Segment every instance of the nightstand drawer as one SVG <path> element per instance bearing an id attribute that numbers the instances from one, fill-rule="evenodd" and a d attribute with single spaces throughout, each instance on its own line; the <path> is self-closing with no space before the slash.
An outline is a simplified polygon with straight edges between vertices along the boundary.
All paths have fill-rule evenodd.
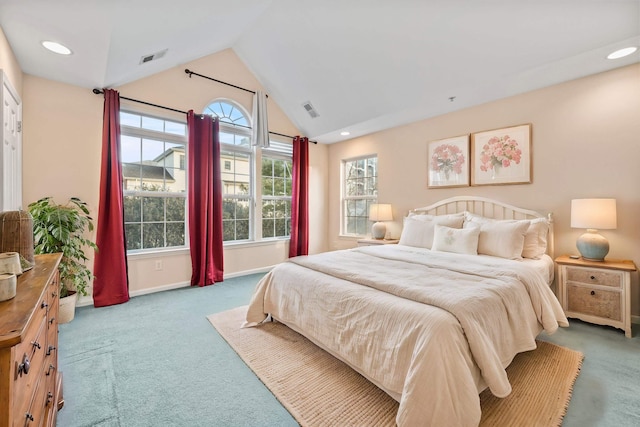
<path id="1" fill-rule="evenodd" d="M 619 321 L 623 321 L 622 308 L 622 292 L 605 290 L 571 284 L 567 284 L 567 311 L 574 312 Z"/>
<path id="2" fill-rule="evenodd" d="M 618 271 L 605 270 L 601 269 L 595 269 L 576 267 L 566 267 L 567 277 L 567 282 L 577 282 L 592 285 L 608 286 L 609 287 L 621 288 L 623 281 L 623 273 Z"/>

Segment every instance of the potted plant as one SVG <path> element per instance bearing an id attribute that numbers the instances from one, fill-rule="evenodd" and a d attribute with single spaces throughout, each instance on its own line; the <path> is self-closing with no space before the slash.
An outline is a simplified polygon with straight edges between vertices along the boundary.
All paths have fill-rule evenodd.
<path id="1" fill-rule="evenodd" d="M 55 203 L 52 197 L 46 197 L 28 205 L 29 211 L 33 218 L 34 234 L 34 254 L 57 253 L 63 253 L 59 267 L 60 273 L 60 302 L 59 323 L 64 323 L 73 319 L 78 294 L 86 296 L 88 283 L 94 278 L 93 274 L 86 265 L 87 257 L 84 252 L 85 248 L 91 248 L 97 250 L 96 244 L 85 237 L 85 232 L 94 230 L 93 221 L 86 203 L 75 197 L 71 197 L 65 205 Z"/>

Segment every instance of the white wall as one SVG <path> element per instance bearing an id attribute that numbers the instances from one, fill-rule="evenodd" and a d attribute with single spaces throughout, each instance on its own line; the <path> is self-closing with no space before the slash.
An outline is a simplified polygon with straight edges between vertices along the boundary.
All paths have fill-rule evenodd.
<path id="1" fill-rule="evenodd" d="M 99 179 L 101 148 L 103 97 L 94 95 L 91 90 L 26 75 L 24 79 L 24 185 L 23 196 L 25 204 L 45 196 L 52 196 L 60 203 L 74 195 L 89 203 L 93 217 L 97 217 L 99 198 Z M 252 108 L 252 94 L 197 77 L 190 78 L 184 72 L 185 68 L 254 90 L 263 88 L 230 49 L 116 88 L 124 96 L 185 111 L 190 109 L 199 112 L 215 98 L 227 98 L 238 102 L 249 112 Z M 130 292 L 134 295 L 188 284 L 191 274 L 189 251 L 184 250 L 177 253 L 157 253 L 129 256 Z M 326 210 L 327 184 L 326 169 L 328 150 L 324 145 L 310 145 L 310 253 L 326 251 Z M 261 271 L 288 258 L 288 242 L 277 242 L 229 246 L 224 249 L 225 277 L 253 271 Z M 274 97 L 268 97 L 269 130 L 289 135 L 298 135 L 298 131 L 280 109 Z M 165 115 L 166 111 L 123 100 L 120 104 L 144 112 Z M 169 113 L 169 117 L 184 119 L 181 114 Z M 161 261 L 161 270 L 156 270 L 157 261 Z"/>
<path id="2" fill-rule="evenodd" d="M 640 266 L 640 157 L 640 63 L 622 68 L 403 126 L 332 145 L 329 149 L 329 240 L 331 250 L 356 246 L 354 239 L 339 237 L 340 184 L 340 165 L 342 159 L 374 153 L 378 155 L 378 201 L 393 204 L 395 221 L 387 226 L 392 236 L 400 236 L 402 219 L 409 209 L 428 205 L 438 200 L 457 195 L 473 195 L 489 197 L 519 206 L 555 215 L 556 254 L 576 253 L 575 240 L 584 231 L 570 228 L 570 199 L 606 197 L 616 198 L 618 209 L 618 229 L 601 231 L 610 240 L 611 248 L 608 258 L 631 259 Z M 525 123 L 532 123 L 532 184 L 427 189 L 427 145 L 429 141 Z M 640 293 L 638 287 L 638 276 L 634 273 L 632 283 L 632 314 L 640 315 Z"/>

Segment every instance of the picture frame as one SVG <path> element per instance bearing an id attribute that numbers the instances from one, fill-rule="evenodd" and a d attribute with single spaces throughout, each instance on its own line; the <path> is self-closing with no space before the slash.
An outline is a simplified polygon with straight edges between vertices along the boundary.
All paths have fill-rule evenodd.
<path id="1" fill-rule="evenodd" d="M 469 134 L 432 141 L 428 143 L 428 161 L 427 174 L 428 178 L 427 183 L 428 188 L 448 188 L 469 186 Z"/>
<path id="2" fill-rule="evenodd" d="M 492 185 L 527 184 L 532 182 L 532 158 L 531 154 L 532 148 L 532 124 L 519 125 L 474 133 L 471 134 L 471 186 Z"/>

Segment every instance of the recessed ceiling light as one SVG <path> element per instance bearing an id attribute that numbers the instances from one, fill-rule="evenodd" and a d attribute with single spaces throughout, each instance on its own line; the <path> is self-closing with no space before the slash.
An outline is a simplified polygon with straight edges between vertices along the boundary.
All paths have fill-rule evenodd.
<path id="1" fill-rule="evenodd" d="M 70 49 L 63 45 L 59 43 L 51 41 L 43 41 L 42 44 L 45 48 L 55 53 L 63 55 L 69 55 L 73 52 Z"/>
<path id="2" fill-rule="evenodd" d="M 618 59 L 632 54 L 637 51 L 638 47 L 628 47 L 626 48 L 620 49 L 612 53 L 607 56 L 607 59 Z"/>
<path id="3" fill-rule="evenodd" d="M 341 134 L 339 135 L 346 136 L 350 135 L 350 132 L 347 131 L 343 131 L 339 133 Z"/>

